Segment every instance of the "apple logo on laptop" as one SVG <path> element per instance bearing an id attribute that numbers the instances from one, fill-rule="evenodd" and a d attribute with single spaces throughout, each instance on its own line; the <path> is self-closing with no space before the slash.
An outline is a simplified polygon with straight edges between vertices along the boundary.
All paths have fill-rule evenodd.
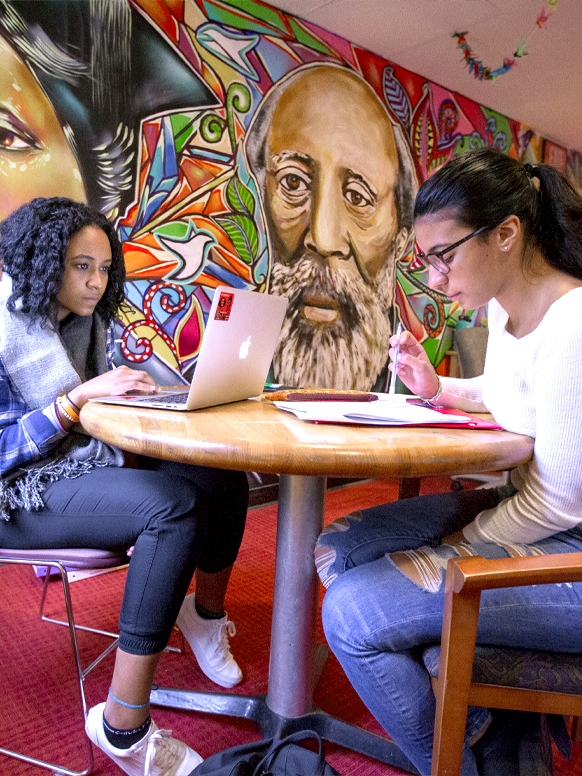
<path id="1" fill-rule="evenodd" d="M 239 352 L 239 358 L 244 359 L 248 356 L 250 345 L 251 336 L 249 335 L 246 340 L 244 340 L 240 347 Z"/>

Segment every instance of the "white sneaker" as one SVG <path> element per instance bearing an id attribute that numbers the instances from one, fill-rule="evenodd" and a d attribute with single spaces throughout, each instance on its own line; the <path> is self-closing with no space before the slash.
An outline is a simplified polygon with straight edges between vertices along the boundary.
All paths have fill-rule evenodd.
<path id="1" fill-rule="evenodd" d="M 195 767 L 204 760 L 200 755 L 182 742 L 171 737 L 171 731 L 159 729 L 152 720 L 148 732 L 143 739 L 127 749 L 119 749 L 110 745 L 103 728 L 103 714 L 106 703 L 102 703 L 90 709 L 85 726 L 86 732 L 91 741 L 104 752 L 129 776 L 188 776 Z"/>
<path id="2" fill-rule="evenodd" d="M 200 667 L 207 677 L 222 687 L 230 688 L 240 683 L 243 677 L 241 670 L 231 654 L 228 637 L 236 635 L 236 629 L 234 623 L 228 620 L 226 615 L 220 619 L 206 620 L 199 616 L 195 609 L 195 596 L 192 594 L 185 597 L 177 619 L 177 624 L 192 649 Z"/>

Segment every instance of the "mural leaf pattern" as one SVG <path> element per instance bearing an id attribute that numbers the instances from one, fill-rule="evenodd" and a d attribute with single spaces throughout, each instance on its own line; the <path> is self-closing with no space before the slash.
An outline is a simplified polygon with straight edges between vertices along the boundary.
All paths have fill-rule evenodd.
<path id="1" fill-rule="evenodd" d="M 254 216 L 255 210 L 255 201 L 252 192 L 241 181 L 237 170 L 235 176 L 228 183 L 226 189 L 226 196 L 228 203 L 234 212 L 237 212 L 251 216 Z"/>
<path id="2" fill-rule="evenodd" d="M 252 265 L 257 255 L 259 243 L 258 233 L 254 221 L 247 215 L 240 213 L 232 213 L 232 214 L 217 216 L 214 219 L 224 230 L 232 242 L 233 245 L 240 258 L 247 264 Z"/>
<path id="3" fill-rule="evenodd" d="M 411 119 L 411 109 L 410 100 L 401 83 L 394 75 L 394 67 L 385 66 L 383 76 L 383 84 L 384 94 L 387 102 L 407 133 L 409 132 Z"/>

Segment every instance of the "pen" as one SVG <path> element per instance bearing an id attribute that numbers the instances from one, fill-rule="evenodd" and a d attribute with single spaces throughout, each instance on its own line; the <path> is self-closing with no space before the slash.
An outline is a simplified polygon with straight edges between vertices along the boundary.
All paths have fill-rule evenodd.
<path id="1" fill-rule="evenodd" d="M 390 384 L 388 394 L 395 394 L 397 374 L 396 373 L 400 352 L 400 336 L 403 330 L 403 326 L 401 321 L 400 321 L 397 328 L 396 335 L 398 337 L 398 341 L 396 346 L 396 350 L 393 362 L 393 370 L 391 376 Z"/>

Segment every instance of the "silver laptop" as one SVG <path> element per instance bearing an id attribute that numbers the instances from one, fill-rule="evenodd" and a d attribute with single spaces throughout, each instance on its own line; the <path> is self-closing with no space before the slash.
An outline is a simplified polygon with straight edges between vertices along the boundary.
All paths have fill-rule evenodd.
<path id="1" fill-rule="evenodd" d="M 218 286 L 214 296 L 191 384 L 189 389 L 166 389 L 155 395 L 124 395 L 102 397 L 91 399 L 98 402 L 186 411 L 247 399 L 262 393 L 285 314 L 287 303 L 287 298 L 256 292 Z"/>

